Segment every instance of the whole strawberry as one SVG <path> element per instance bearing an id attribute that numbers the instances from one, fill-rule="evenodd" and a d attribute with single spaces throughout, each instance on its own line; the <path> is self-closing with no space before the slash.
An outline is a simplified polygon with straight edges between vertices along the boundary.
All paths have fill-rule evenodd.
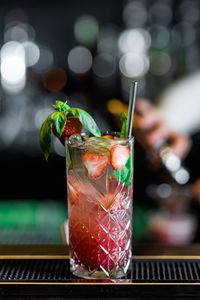
<path id="1" fill-rule="evenodd" d="M 71 117 L 67 119 L 65 126 L 62 133 L 61 137 L 58 136 L 58 132 L 57 134 L 56 128 L 53 124 L 52 129 L 52 130 L 55 136 L 57 136 L 59 138 L 64 147 L 65 145 L 65 140 L 69 138 L 72 135 L 77 133 L 81 133 L 82 129 L 82 125 L 78 118 L 76 117 Z"/>
<path id="2" fill-rule="evenodd" d="M 48 160 L 49 155 L 50 151 L 52 131 L 56 137 L 58 137 L 62 144 L 65 145 L 65 140 L 69 138 L 72 135 L 81 133 L 83 125 L 92 135 L 97 137 L 101 136 L 100 131 L 91 115 L 85 111 L 79 108 L 72 108 L 65 102 L 60 101 L 56 101 L 56 105 L 53 105 L 56 111 L 49 115 L 42 125 L 40 132 L 40 144 L 46 160 Z"/>

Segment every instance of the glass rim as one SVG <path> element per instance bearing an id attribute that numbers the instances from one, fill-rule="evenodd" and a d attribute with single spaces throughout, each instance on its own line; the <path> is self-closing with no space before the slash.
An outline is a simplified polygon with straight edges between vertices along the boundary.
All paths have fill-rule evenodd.
<path id="1" fill-rule="evenodd" d="M 84 133 L 78 134 L 74 134 L 69 137 L 65 142 L 66 144 L 75 145 L 80 145 L 98 143 L 108 143 L 106 144 L 114 143 L 118 144 L 125 143 L 129 143 L 134 141 L 134 136 L 132 136 L 129 138 L 120 138 L 120 132 L 111 131 L 107 131 L 105 132 L 101 132 L 102 136 L 98 137 L 93 136 L 92 138 L 96 138 L 96 140 L 88 140 L 90 139 L 84 140 L 79 140 L 74 137 L 79 136 L 81 135 L 82 137 L 87 136 L 90 134 L 85 132 Z M 119 141 L 118 139 L 113 139 L 103 138 L 104 135 L 111 135 L 119 137 Z M 97 140 L 98 139 L 100 140 Z"/>

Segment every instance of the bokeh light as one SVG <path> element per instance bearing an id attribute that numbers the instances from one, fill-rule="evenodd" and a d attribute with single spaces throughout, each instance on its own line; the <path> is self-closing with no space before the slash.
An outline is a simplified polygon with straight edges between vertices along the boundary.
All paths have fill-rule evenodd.
<path id="1" fill-rule="evenodd" d="M 157 194 L 160 198 L 166 198 L 170 196 L 172 192 L 172 188 L 171 185 L 170 185 L 166 183 L 163 183 L 158 185 L 156 190 Z"/>
<path id="2" fill-rule="evenodd" d="M 98 55 L 94 58 L 93 67 L 93 72 L 95 75 L 96 76 L 103 79 L 106 79 L 114 75 L 116 70 L 116 63 L 114 58 L 112 55 L 105 53 L 103 53 Z"/>
<path id="3" fill-rule="evenodd" d="M 38 46 L 34 43 L 29 41 L 27 41 L 23 43 L 22 44 L 25 50 L 25 59 L 26 65 L 27 67 L 31 67 L 35 65 L 38 61 L 40 56 L 40 50 Z"/>
<path id="4" fill-rule="evenodd" d="M 131 1 L 126 4 L 125 4 L 122 15 L 123 20 L 127 27 L 138 27 L 143 26 L 146 24 L 148 16 L 147 11 L 147 9 L 143 2 L 139 1 Z"/>
<path id="5" fill-rule="evenodd" d="M 11 84 L 15 84 L 23 79 L 25 75 L 25 65 L 23 59 L 19 57 L 13 56 L 9 56 L 2 61 L 1 66 L 1 75 L 4 80 L 5 81 Z"/>
<path id="6" fill-rule="evenodd" d="M 11 42 L 5 43 L 1 49 L 1 82 L 4 89 L 8 92 L 13 93 L 17 93 L 23 89 L 25 85 L 26 68 L 25 61 L 25 54 L 23 46 L 19 43 L 14 41 L 9 41 Z"/>
<path id="7" fill-rule="evenodd" d="M 157 24 L 153 24 L 149 29 L 149 32 L 151 36 L 152 42 L 152 47 L 154 47 L 162 49 L 168 46 L 169 45 L 170 37 L 170 33 L 168 28 L 162 25 Z"/>
<path id="8" fill-rule="evenodd" d="M 149 68 L 149 58 L 146 56 L 141 54 L 127 53 L 120 58 L 119 64 L 119 68 L 122 75 L 128 78 L 133 79 L 135 79 L 144 76 L 147 72 Z"/>
<path id="9" fill-rule="evenodd" d="M 86 73 L 91 69 L 92 65 L 92 61 L 93 61 L 91 52 L 86 47 L 82 46 L 77 46 L 73 48 L 72 48 L 68 55 L 68 65 L 70 70 L 74 73 L 80 75 L 82 75 Z"/>
<path id="10" fill-rule="evenodd" d="M 148 32 L 145 30 L 141 28 L 136 28 L 138 29 L 128 29 L 122 32 L 119 37 L 118 44 L 120 54 L 124 54 L 128 52 L 130 52 L 138 54 L 146 52 L 149 48 L 151 44 L 151 38 Z"/>
<path id="11" fill-rule="evenodd" d="M 4 37 L 4 41 L 6 42 L 12 40 L 20 42 L 23 42 L 28 40 L 28 33 L 24 25 L 25 24 L 9 24 L 8 28 L 5 30 Z"/>
<path id="12" fill-rule="evenodd" d="M 126 113 L 127 113 L 127 105 L 126 105 L 121 101 L 119 99 L 113 98 L 111 99 L 109 99 L 106 104 L 107 109 L 110 114 L 113 115 L 119 116 L 123 111 Z"/>
<path id="13" fill-rule="evenodd" d="M 119 29 L 116 25 L 112 24 L 109 25 L 101 28 L 99 32 L 97 43 L 97 47 L 98 53 L 107 53 L 114 56 L 115 57 L 117 57 L 118 53 L 118 43 Z"/>
<path id="14" fill-rule="evenodd" d="M 175 172 L 176 171 L 180 168 L 181 162 L 180 158 L 178 156 L 171 152 L 167 152 L 166 154 L 162 156 L 162 160 L 167 169 L 171 172 Z"/>
<path id="15" fill-rule="evenodd" d="M 185 47 L 192 45 L 195 41 L 197 37 L 197 33 L 194 26 L 191 24 L 187 22 L 182 22 L 175 24 L 171 31 L 171 35 L 172 41 L 175 45 Z"/>
<path id="16" fill-rule="evenodd" d="M 189 181 L 190 177 L 189 172 L 184 168 L 182 167 L 180 168 L 173 174 L 176 181 L 180 184 L 185 184 Z"/>
<path id="17" fill-rule="evenodd" d="M 1 61 L 2 63 L 4 59 L 11 56 L 16 56 L 21 58 L 22 59 L 26 58 L 25 57 L 25 52 L 23 47 L 19 42 L 15 41 L 9 41 L 2 46 L 1 51 Z"/>
<path id="18" fill-rule="evenodd" d="M 185 0 L 187 1 L 182 1 L 181 0 L 180 5 L 177 10 L 177 15 L 181 20 L 192 23 L 194 24 L 198 22 L 200 18 L 199 4 L 198 1 L 192 1 L 192 4 L 191 1 Z"/>
<path id="19" fill-rule="evenodd" d="M 65 71 L 61 68 L 56 67 L 49 70 L 45 73 L 43 74 L 42 79 L 44 87 L 50 91 L 58 91 L 62 90 L 65 86 L 67 82 L 67 75 Z"/>
<path id="20" fill-rule="evenodd" d="M 48 70 L 53 65 L 54 61 L 54 56 L 52 50 L 48 47 L 41 45 L 39 47 L 40 54 L 38 62 L 33 66 L 33 70 L 38 73 L 42 73 Z"/>
<path id="21" fill-rule="evenodd" d="M 151 22 L 151 23 L 155 24 L 159 24 L 168 25 L 171 23 L 172 19 L 172 10 L 169 4 L 169 3 L 162 1 L 156 1 L 150 6 L 149 13 L 149 18 Z"/>
<path id="22" fill-rule="evenodd" d="M 98 23 L 95 17 L 90 15 L 81 15 L 75 22 L 74 29 L 74 33 L 76 40 L 80 43 L 88 46 L 92 46 L 96 42 L 98 35 Z"/>

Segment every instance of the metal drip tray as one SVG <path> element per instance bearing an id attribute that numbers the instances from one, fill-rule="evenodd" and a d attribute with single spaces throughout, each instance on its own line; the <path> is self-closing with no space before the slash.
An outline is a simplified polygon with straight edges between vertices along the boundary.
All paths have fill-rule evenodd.
<path id="1" fill-rule="evenodd" d="M 74 297 L 80 296 L 105 297 L 111 296 L 117 298 L 117 297 L 144 296 L 185 296 L 200 295 L 200 257 L 196 256 L 156 256 L 139 256 L 135 255 L 132 260 L 132 267 L 126 278 L 118 279 L 86 280 L 74 277 L 70 274 L 68 257 L 64 252 L 57 254 L 51 253 L 47 255 L 43 253 L 37 254 L 32 253 L 20 255 L 16 254 L 0 255 L 0 295 L 62 295 Z"/>
<path id="2" fill-rule="evenodd" d="M 200 282 L 200 260 L 190 260 L 186 259 L 182 260 L 180 259 L 176 260 L 170 259 L 138 259 L 137 257 L 132 260 L 132 269 L 127 276 L 127 277 L 120 280 L 102 280 L 102 282 L 115 282 L 128 283 L 135 282 L 158 283 L 174 282 L 172 283 L 189 282 Z M 73 282 L 78 282 L 77 278 L 70 276 L 69 267 L 69 259 L 5 259 L 0 261 L 0 283 L 6 282 L 15 283 L 20 283 L 24 281 L 29 282 L 36 282 L 40 283 L 53 282 L 64 282 L 68 283 Z M 82 282 L 88 282 L 88 280 L 79 280 Z"/>

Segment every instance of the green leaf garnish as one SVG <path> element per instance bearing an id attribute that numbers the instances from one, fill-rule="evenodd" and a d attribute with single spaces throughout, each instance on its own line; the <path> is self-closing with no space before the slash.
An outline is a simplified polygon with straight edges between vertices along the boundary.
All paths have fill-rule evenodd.
<path id="1" fill-rule="evenodd" d="M 56 101 L 56 104 L 54 105 L 52 105 L 56 110 L 60 112 L 62 111 L 66 111 L 71 107 L 67 104 L 67 100 L 66 102 L 60 101 Z"/>
<path id="2" fill-rule="evenodd" d="M 122 112 L 120 115 L 120 120 L 122 120 L 122 126 L 121 131 L 120 138 L 126 138 L 127 121 L 127 117 L 125 113 L 126 112 Z"/>
<path id="3" fill-rule="evenodd" d="M 52 132 L 52 126 L 54 126 L 58 137 L 61 137 L 63 131 L 67 120 L 66 114 L 62 111 L 63 112 L 55 112 L 49 115 L 42 125 L 41 127 L 40 134 L 40 144 L 46 160 L 48 160 L 49 155 L 50 151 L 51 142 Z"/>
<path id="4" fill-rule="evenodd" d="M 44 122 L 42 125 L 40 132 L 40 144 L 46 160 L 48 160 L 49 152 L 50 152 L 51 138 L 52 133 L 51 130 L 51 124 L 52 120 L 51 119 L 51 114 Z"/>
<path id="5" fill-rule="evenodd" d="M 68 114 L 78 117 L 84 128 L 85 127 L 88 131 L 88 132 L 92 134 L 93 136 L 100 137 L 101 135 L 101 133 L 96 123 L 90 114 L 83 110 L 78 108 L 71 108 L 67 110 Z"/>
<path id="6" fill-rule="evenodd" d="M 56 112 L 51 114 L 51 119 L 53 124 L 54 124 L 58 137 L 61 137 L 63 131 L 66 124 L 67 119 L 66 115 L 64 111 L 59 111 L 61 112 Z"/>
<path id="7" fill-rule="evenodd" d="M 68 117 L 72 117 L 74 116 L 78 117 L 83 126 L 87 129 L 91 137 L 92 136 L 100 137 L 101 133 L 96 123 L 90 114 L 83 110 L 78 108 L 69 108 L 71 107 L 67 104 L 67 100 L 66 102 L 60 101 L 56 101 L 56 105 L 52 105 L 55 109 L 56 111 L 49 115 L 42 125 L 41 127 L 40 134 L 40 144 L 46 160 L 48 160 L 48 155 L 49 157 L 51 143 L 52 127 L 53 127 L 56 132 L 57 137 L 59 138 L 61 137 L 65 127 L 67 120 Z M 69 154 L 68 152 L 68 156 L 70 160 Z"/>
<path id="8" fill-rule="evenodd" d="M 118 171 L 119 170 L 114 170 L 114 173 L 118 180 L 119 181 L 127 186 L 131 186 L 133 174 L 133 154 L 131 154 L 128 159 L 123 169 Z"/>

